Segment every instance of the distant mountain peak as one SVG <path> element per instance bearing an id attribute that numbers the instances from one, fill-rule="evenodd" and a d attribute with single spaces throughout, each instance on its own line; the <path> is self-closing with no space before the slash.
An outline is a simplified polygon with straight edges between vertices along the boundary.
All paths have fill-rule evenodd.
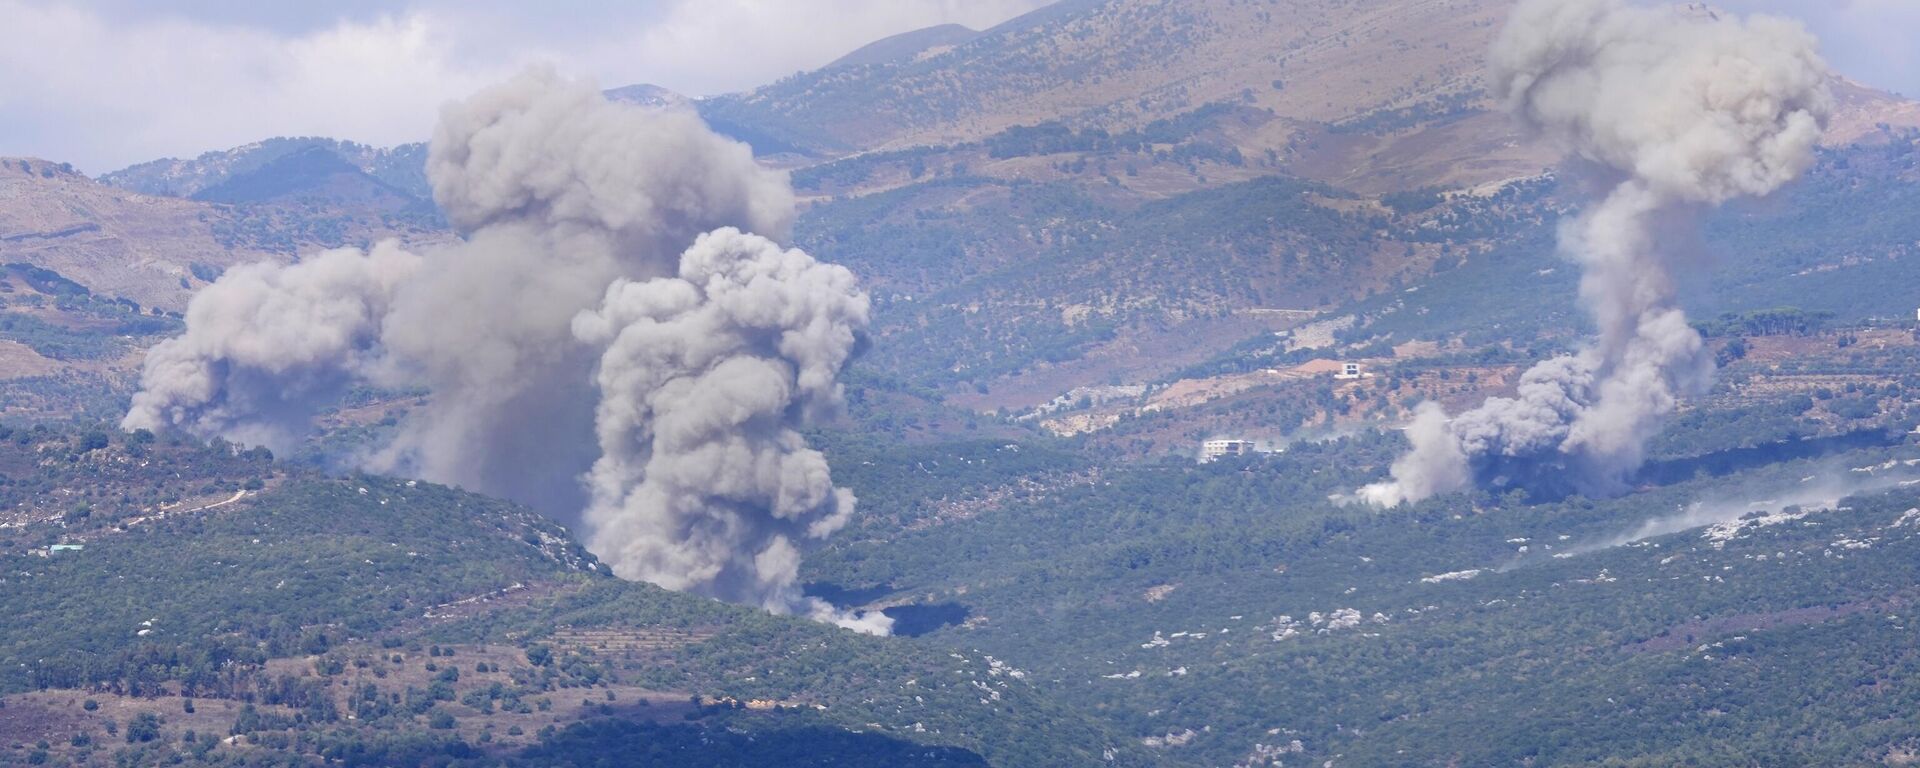
<path id="1" fill-rule="evenodd" d="M 70 163 L 55 162 L 33 157 L 0 157 L 0 176 L 11 175 L 24 175 L 50 179 L 65 177 L 74 177 L 80 175 Z"/>
<path id="2" fill-rule="evenodd" d="M 606 90 L 602 92 L 609 100 L 649 107 L 670 108 L 691 108 L 692 100 L 680 93 L 658 85 L 639 83 Z"/>
<path id="3" fill-rule="evenodd" d="M 305 137 L 275 137 L 224 150 L 209 151 L 190 159 L 166 158 L 135 165 L 99 176 L 100 181 L 121 188 L 146 194 L 179 197 L 192 197 L 237 177 L 248 175 L 290 156 L 310 152 L 324 152 L 407 195 L 422 200 L 430 199 L 431 193 L 424 174 L 425 143 L 415 143 L 389 148 L 379 148 L 351 141 L 309 136 Z"/>
<path id="4" fill-rule="evenodd" d="M 930 51 L 958 46 L 979 37 L 982 32 L 957 24 L 943 24 L 889 36 L 865 45 L 826 65 L 826 69 L 847 66 L 861 66 L 882 65 L 913 60 Z"/>

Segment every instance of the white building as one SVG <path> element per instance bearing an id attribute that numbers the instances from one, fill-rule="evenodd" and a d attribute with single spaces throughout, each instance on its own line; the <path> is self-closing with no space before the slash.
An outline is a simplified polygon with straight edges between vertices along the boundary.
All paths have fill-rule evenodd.
<path id="1" fill-rule="evenodd" d="M 1340 372 L 1336 374 L 1335 378 L 1342 380 L 1353 380 L 1362 378 L 1364 374 L 1359 363 L 1353 362 L 1346 362 L 1341 365 Z"/>
<path id="2" fill-rule="evenodd" d="M 1245 456 L 1256 452 L 1256 444 L 1252 441 L 1228 438 L 1203 441 L 1200 463 L 1208 463 L 1229 456 Z"/>

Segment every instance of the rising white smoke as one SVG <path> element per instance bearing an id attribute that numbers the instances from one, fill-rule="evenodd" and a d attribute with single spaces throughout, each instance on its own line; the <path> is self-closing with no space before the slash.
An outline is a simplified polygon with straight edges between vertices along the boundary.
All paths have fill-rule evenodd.
<path id="1" fill-rule="evenodd" d="M 1798 176 L 1808 166 L 1830 109 L 1829 74 L 1812 37 L 1795 23 L 1770 17 L 1732 18 L 1632 6 L 1621 0 L 1522 0 L 1496 41 L 1490 59 L 1490 86 L 1522 120 L 1578 157 L 1613 172 L 1618 181 L 1607 195 L 1561 228 L 1560 248 L 1583 268 L 1580 297 L 1597 324 L 1598 336 L 1580 353 L 1540 363 L 1525 373 L 1516 398 L 1496 398 L 1450 421 L 1439 408 L 1422 409 L 1408 432 L 1414 449 L 1392 466 L 1392 480 L 1360 489 L 1360 498 L 1385 507 L 1464 488 L 1476 478 L 1507 471 L 1556 472 L 1582 490 L 1603 490 L 1618 483 L 1643 462 L 1643 446 L 1683 399 L 1709 386 L 1713 363 L 1677 303 L 1667 251 L 1657 236 L 1658 220 L 1745 195 L 1766 195 Z"/>
<path id="2" fill-rule="evenodd" d="M 1797 481 L 1771 480 L 1743 488 L 1716 489 L 1671 513 L 1646 519 L 1633 528 L 1610 537 L 1564 547 L 1556 557 L 1573 557 L 1693 529 L 1714 526 L 1725 536 L 1750 526 L 1757 527 L 1793 519 L 1788 508 L 1799 508 L 1804 514 L 1837 509 L 1844 499 L 1917 484 L 1905 462 L 1889 462 L 1885 465 L 1847 470 L 1827 468 Z"/>
<path id="3" fill-rule="evenodd" d="M 430 149 L 428 171 L 437 201 L 463 239 L 416 255 L 391 244 L 328 252 L 293 265 L 255 264 L 234 269 L 192 299 L 186 333 L 153 349 L 124 428 L 177 428 L 285 449 L 310 432 L 312 416 L 354 382 L 430 393 L 399 425 L 393 439 L 358 458 L 365 467 L 513 497 L 559 515 L 585 515 L 589 545 L 628 577 L 885 632 L 886 619 L 838 616 L 797 589 L 798 542 L 830 533 L 852 512 L 852 495 L 833 487 L 823 458 L 793 428 L 838 402 L 837 378 L 866 322 L 866 300 L 849 273 L 732 228 L 785 237 L 795 201 L 785 175 L 759 167 L 747 146 L 714 134 L 692 113 L 610 103 L 593 87 L 538 69 L 445 108 Z"/>

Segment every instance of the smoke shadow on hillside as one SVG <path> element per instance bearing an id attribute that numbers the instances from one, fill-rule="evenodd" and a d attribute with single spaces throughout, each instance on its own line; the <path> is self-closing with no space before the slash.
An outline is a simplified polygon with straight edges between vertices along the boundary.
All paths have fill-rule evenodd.
<path id="1" fill-rule="evenodd" d="M 895 636 L 917 637 L 929 634 L 945 627 L 961 625 L 971 616 L 971 608 L 961 603 L 946 602 L 897 606 L 884 609 L 883 613 L 894 621 L 892 632 Z"/>
<path id="2" fill-rule="evenodd" d="M 1860 449 L 1890 447 L 1904 442 L 1905 434 L 1880 428 L 1869 428 L 1831 436 L 1784 441 L 1757 446 L 1732 449 L 1688 457 L 1649 462 L 1633 477 L 1632 484 L 1639 487 L 1672 485 L 1702 476 L 1721 477 L 1777 463 L 1823 457 Z"/>
<path id="3" fill-rule="evenodd" d="M 1868 428 L 1831 436 L 1797 439 L 1648 462 L 1624 481 L 1610 480 L 1588 468 L 1578 466 L 1565 456 L 1509 458 L 1488 461 L 1476 469 L 1480 486 L 1496 489 L 1524 489 L 1528 503 L 1556 503 L 1574 496 L 1605 498 L 1623 495 L 1634 490 L 1668 486 L 1703 477 L 1722 477 L 1782 462 L 1820 458 L 1855 450 L 1895 446 L 1905 441 L 1905 434 L 1880 428 Z"/>
<path id="4" fill-rule="evenodd" d="M 692 725 L 669 726 L 611 718 L 602 718 L 574 724 L 519 752 L 521 761 L 542 765 L 604 765 L 609 755 L 626 755 L 618 764 L 651 765 L 772 766 L 883 765 L 934 768 L 971 768 L 988 766 L 987 761 L 975 752 L 956 747 L 928 745 L 875 733 L 858 733 L 820 725 L 739 732 L 729 728 Z"/>

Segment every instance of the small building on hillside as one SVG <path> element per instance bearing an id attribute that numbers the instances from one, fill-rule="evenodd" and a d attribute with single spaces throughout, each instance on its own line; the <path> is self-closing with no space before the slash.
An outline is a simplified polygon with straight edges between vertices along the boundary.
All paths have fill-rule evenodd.
<path id="1" fill-rule="evenodd" d="M 1256 452 L 1256 444 L 1252 441 L 1228 438 L 1207 440 L 1203 442 L 1200 459 L 1201 463 L 1209 463 L 1230 456 L 1243 456 L 1252 454 Z"/>
<path id="2" fill-rule="evenodd" d="M 1311 377 L 1332 374 L 1338 375 L 1344 368 L 1338 361 L 1322 358 L 1306 362 L 1287 370 L 1292 373 L 1300 376 Z"/>
<path id="3" fill-rule="evenodd" d="M 1318 358 L 1296 366 L 1286 371 L 1298 376 L 1313 377 L 1329 375 L 1338 380 L 1354 380 L 1369 378 L 1373 375 L 1365 372 L 1362 363 L 1340 361 L 1323 358 Z"/>
<path id="4" fill-rule="evenodd" d="M 47 549 L 48 554 L 52 555 L 64 552 L 79 552 L 83 550 L 83 545 L 79 544 L 52 544 Z"/>

